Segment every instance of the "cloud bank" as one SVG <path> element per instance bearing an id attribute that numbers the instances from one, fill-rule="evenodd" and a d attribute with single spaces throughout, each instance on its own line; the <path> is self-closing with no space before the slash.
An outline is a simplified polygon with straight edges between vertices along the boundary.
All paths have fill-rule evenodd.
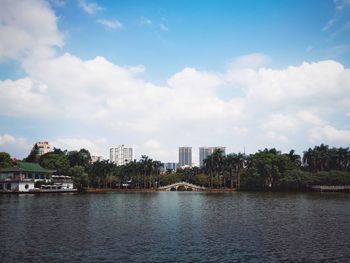
<path id="1" fill-rule="evenodd" d="M 56 145 L 63 148 L 84 147 L 94 152 L 108 156 L 108 147 L 123 143 L 135 146 L 139 154 L 146 154 L 164 161 L 177 161 L 176 150 L 179 145 L 190 145 L 194 147 L 209 145 L 222 145 L 227 147 L 229 151 L 253 151 L 265 147 L 277 147 L 283 150 L 294 148 L 304 149 L 320 142 L 336 145 L 347 146 L 350 142 L 349 114 L 350 110 L 350 71 L 338 62 L 332 60 L 313 62 L 305 62 L 300 65 L 279 69 L 274 69 L 266 67 L 271 58 L 261 53 L 251 54 L 234 59 L 224 72 L 210 72 L 188 67 L 172 75 L 163 87 L 146 81 L 141 77 L 145 69 L 142 65 L 127 67 L 113 63 L 106 58 L 98 56 L 90 60 L 84 60 L 68 52 L 62 55 L 56 55 L 55 48 L 63 46 L 64 40 L 57 26 L 57 18 L 52 10 L 45 2 L 32 0 L 23 2 L 5 1 L 4 7 L 0 12 L 0 37 L 6 41 L 0 42 L 0 59 L 13 59 L 20 62 L 27 76 L 20 79 L 0 81 L 0 111 L 2 116 L 20 120 L 24 118 L 44 122 L 54 119 L 61 124 L 70 123 L 83 127 L 86 138 L 63 137 L 51 138 Z M 18 12 L 26 13 L 24 17 L 14 16 Z M 17 39 L 27 39 L 17 44 Z M 46 138 L 51 134 L 41 134 Z"/>

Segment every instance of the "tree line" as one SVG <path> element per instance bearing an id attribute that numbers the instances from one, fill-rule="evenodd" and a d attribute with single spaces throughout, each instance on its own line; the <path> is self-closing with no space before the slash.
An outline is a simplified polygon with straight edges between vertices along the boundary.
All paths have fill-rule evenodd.
<path id="1" fill-rule="evenodd" d="M 208 186 L 212 188 L 233 187 L 240 189 L 257 190 L 309 190 L 311 186 L 320 184 L 327 185 L 343 185 L 350 184 L 350 153 L 349 148 L 331 148 L 326 145 L 322 144 L 303 152 L 302 157 L 292 150 L 288 153 L 283 153 L 273 148 L 261 150 L 254 154 L 246 155 L 241 153 L 224 155 L 220 150 L 215 151 L 212 155 L 207 158 L 204 166 L 205 172 L 208 176 Z"/>
<path id="2" fill-rule="evenodd" d="M 56 170 L 56 174 L 68 175 L 72 177 L 76 186 L 81 190 L 88 187 L 93 188 L 120 188 L 143 189 L 154 189 L 158 187 L 181 181 L 185 181 L 210 188 L 231 188 L 253 190 L 308 190 L 313 185 L 321 184 L 336 185 L 343 185 L 350 184 L 350 153 L 349 148 L 331 148 L 326 145 L 322 144 L 303 152 L 303 156 L 297 155 L 293 149 L 288 153 L 283 153 L 273 148 L 261 150 L 253 154 L 233 153 L 226 155 L 219 149 L 205 159 L 203 168 L 196 167 L 180 168 L 175 172 L 163 171 L 161 162 L 144 155 L 138 160 L 134 160 L 124 165 L 118 166 L 106 160 L 92 162 L 89 150 L 70 151 L 57 149 L 40 156 L 37 147 L 33 147 L 32 151 L 24 161 L 35 162 L 48 169 Z M 7 167 L 14 164 L 8 153 L 0 153 L 0 168 Z"/>

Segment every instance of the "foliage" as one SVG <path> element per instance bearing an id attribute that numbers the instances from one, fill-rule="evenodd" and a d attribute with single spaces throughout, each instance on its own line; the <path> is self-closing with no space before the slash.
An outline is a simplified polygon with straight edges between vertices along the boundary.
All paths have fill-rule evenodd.
<path id="1" fill-rule="evenodd" d="M 0 152 L 0 168 L 5 168 L 13 166 L 14 163 L 9 154 L 5 152 Z"/>
<path id="2" fill-rule="evenodd" d="M 80 149 L 79 151 L 72 151 L 68 152 L 67 156 L 71 167 L 78 165 L 83 167 L 87 167 L 91 162 L 91 156 L 88 150 L 84 149 Z"/>
<path id="3" fill-rule="evenodd" d="M 35 144 L 30 153 L 24 160 L 24 161 L 29 162 L 38 162 L 40 156 L 39 155 L 39 148 L 37 144 Z"/>
<path id="4" fill-rule="evenodd" d="M 38 161 L 41 166 L 48 169 L 56 170 L 57 175 L 58 174 L 67 174 L 68 171 L 70 167 L 68 159 L 64 152 L 49 152 L 39 157 Z"/>
<path id="5" fill-rule="evenodd" d="M 179 169 L 174 173 L 165 172 L 161 174 L 161 163 L 144 155 L 138 160 L 134 160 L 122 166 L 118 166 L 106 160 L 91 163 L 91 154 L 85 149 L 67 152 L 55 148 L 53 152 L 47 153 L 38 158 L 38 146 L 34 146 L 26 160 L 32 161 L 36 160 L 41 165 L 46 168 L 56 170 L 56 174 L 71 175 L 76 185 L 80 190 L 86 187 L 150 189 L 178 182 L 183 181 L 211 188 L 231 188 L 253 190 L 302 191 L 310 189 L 314 185 L 320 184 L 327 185 L 343 185 L 350 184 L 350 153 L 349 148 L 332 148 L 322 144 L 304 152 L 302 157 L 297 155 L 293 149 L 287 153 L 282 153 L 274 148 L 261 150 L 254 154 L 248 155 L 241 153 L 233 153 L 226 155 L 218 149 L 204 161 L 204 167 L 191 167 Z M 0 152 L 0 168 L 14 165 L 8 153 Z"/>
<path id="6" fill-rule="evenodd" d="M 72 178 L 75 186 L 76 186 L 79 191 L 83 190 L 84 188 L 88 186 L 89 179 L 88 175 L 85 171 L 85 170 L 83 166 L 81 166 L 77 165 L 72 167 L 69 169 L 69 174 Z"/>
<path id="7" fill-rule="evenodd" d="M 345 171 L 350 171 L 350 153 L 349 148 L 329 148 L 329 146 L 322 144 L 320 146 L 316 146 L 312 149 L 310 148 L 306 151 L 304 151 L 303 162 L 304 168 L 309 171 L 313 172 L 326 171 L 336 170 Z"/>

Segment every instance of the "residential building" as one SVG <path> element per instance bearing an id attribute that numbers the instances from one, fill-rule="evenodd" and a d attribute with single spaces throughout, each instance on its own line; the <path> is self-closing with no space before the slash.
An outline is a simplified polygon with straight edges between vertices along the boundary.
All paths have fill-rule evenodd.
<path id="1" fill-rule="evenodd" d="M 221 150 L 225 156 L 226 147 L 221 147 L 217 146 L 219 147 L 199 147 L 199 165 L 201 168 L 204 164 L 204 160 L 210 155 L 217 149 Z"/>
<path id="2" fill-rule="evenodd" d="M 91 163 L 94 163 L 98 161 L 102 161 L 102 158 L 104 158 L 100 155 L 91 155 Z"/>
<path id="3" fill-rule="evenodd" d="M 180 167 L 187 166 L 191 166 L 192 164 L 192 147 L 179 147 L 179 165 Z"/>
<path id="4" fill-rule="evenodd" d="M 48 142 L 47 141 L 44 141 L 40 142 L 36 142 L 33 147 L 34 150 L 35 144 L 38 148 L 38 155 L 40 156 L 47 153 L 52 151 L 52 149 Z"/>
<path id="5" fill-rule="evenodd" d="M 164 164 L 164 168 L 165 172 L 169 171 L 174 172 L 176 172 L 177 168 L 177 163 L 173 162 L 168 162 Z"/>
<path id="6" fill-rule="evenodd" d="M 110 149 L 110 161 L 114 163 L 119 166 L 119 165 L 123 165 L 133 160 L 133 148 L 131 147 L 127 147 L 124 145 L 118 145 L 117 147 L 111 148 Z"/>

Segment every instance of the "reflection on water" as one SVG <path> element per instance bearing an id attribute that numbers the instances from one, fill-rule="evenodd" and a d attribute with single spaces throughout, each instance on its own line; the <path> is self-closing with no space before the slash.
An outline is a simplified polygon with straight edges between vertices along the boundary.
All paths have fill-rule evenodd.
<path id="1" fill-rule="evenodd" d="M 231 262 L 235 261 L 250 262 L 293 261 L 329 261 L 346 262 L 350 257 L 350 194 L 314 193 L 303 194 L 277 193 L 214 193 L 175 192 L 161 192 L 157 193 L 123 193 L 89 194 L 0 195 L 0 262 L 184 262 Z"/>

